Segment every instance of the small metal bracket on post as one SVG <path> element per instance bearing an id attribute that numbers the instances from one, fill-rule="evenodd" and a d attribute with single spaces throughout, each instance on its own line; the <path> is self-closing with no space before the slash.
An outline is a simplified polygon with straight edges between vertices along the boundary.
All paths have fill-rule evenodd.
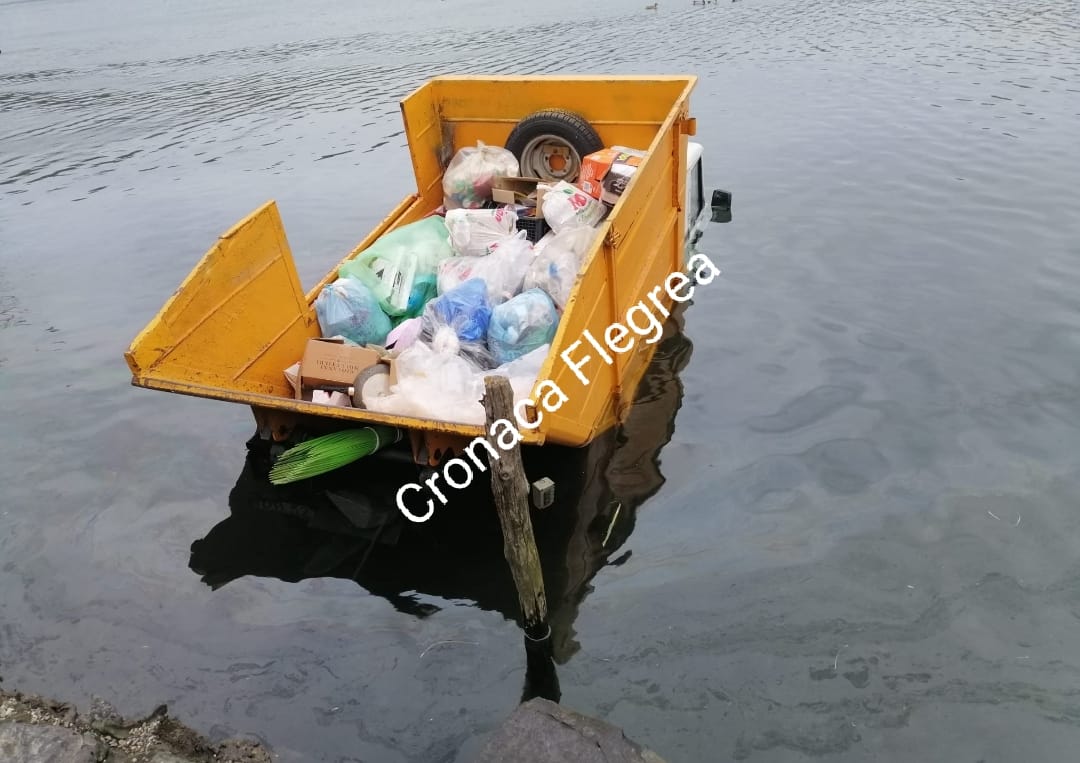
<path id="1" fill-rule="evenodd" d="M 531 501 L 535 508 L 542 510 L 547 508 L 554 502 L 555 492 L 555 484 L 550 478 L 544 477 L 531 483 L 530 490 L 530 495 Z"/>

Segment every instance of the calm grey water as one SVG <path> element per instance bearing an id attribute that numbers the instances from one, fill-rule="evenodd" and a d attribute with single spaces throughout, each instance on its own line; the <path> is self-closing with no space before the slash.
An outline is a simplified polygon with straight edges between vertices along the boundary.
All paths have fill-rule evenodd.
<path id="1" fill-rule="evenodd" d="M 710 227 L 701 245 L 725 271 L 686 311 L 685 339 L 692 344 L 672 436 L 660 454 L 661 488 L 639 506 L 620 564 L 601 568 L 571 616 L 577 650 L 558 667 L 564 704 L 627 727 L 629 734 L 675 761 L 1073 760 L 1080 745 L 1080 230 L 1080 33 L 1076 4 L 1043 0 L 743 0 L 695 8 L 687 2 L 603 0 L 522 6 L 453 0 L 378 5 L 354 2 L 37 0 L 0 2 L 0 668 L 4 686 L 80 700 L 99 693 L 131 713 L 160 703 L 207 734 L 257 733 L 287 761 L 464 761 L 520 698 L 524 659 L 514 622 L 467 597 L 415 596 L 439 611 L 421 618 L 339 576 L 242 574 L 216 591 L 189 568 L 189 547 L 225 518 L 254 424 L 246 408 L 130 388 L 122 351 L 221 231 L 269 197 L 278 199 L 305 286 L 313 283 L 411 187 L 397 100 L 431 75 L 455 72 L 692 72 L 701 77 L 692 105 L 706 149 L 707 185 L 734 191 L 734 222 Z"/>

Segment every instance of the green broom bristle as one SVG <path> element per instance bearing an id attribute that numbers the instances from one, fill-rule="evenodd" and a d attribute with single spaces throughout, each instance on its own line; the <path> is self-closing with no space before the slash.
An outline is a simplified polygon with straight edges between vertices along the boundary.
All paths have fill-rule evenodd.
<path id="1" fill-rule="evenodd" d="M 326 473 L 357 460 L 397 441 L 401 435 L 400 430 L 383 426 L 373 426 L 355 430 L 348 430 L 318 437 L 299 444 L 286 451 L 277 459 L 269 473 L 270 482 L 277 485 L 289 483 Z"/>

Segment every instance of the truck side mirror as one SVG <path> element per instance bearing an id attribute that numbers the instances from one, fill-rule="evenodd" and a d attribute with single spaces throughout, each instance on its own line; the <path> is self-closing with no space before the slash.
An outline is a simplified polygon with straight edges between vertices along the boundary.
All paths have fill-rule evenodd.
<path id="1" fill-rule="evenodd" d="M 730 222 L 732 218 L 731 207 L 732 196 L 731 192 L 715 189 L 712 196 L 712 214 L 711 221 L 721 223 Z"/>

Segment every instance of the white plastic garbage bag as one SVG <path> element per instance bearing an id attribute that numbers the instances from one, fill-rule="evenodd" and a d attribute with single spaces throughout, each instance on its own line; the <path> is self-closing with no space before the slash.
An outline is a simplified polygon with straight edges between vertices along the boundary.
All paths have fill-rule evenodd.
<path id="1" fill-rule="evenodd" d="M 554 238 L 556 234 L 552 231 L 547 231 L 533 246 L 533 251 L 534 259 L 539 256 L 546 247 Z"/>
<path id="2" fill-rule="evenodd" d="M 512 207 L 501 206 L 494 209 L 459 209 L 449 210 L 446 214 L 445 220 L 450 242 L 455 254 L 463 256 L 483 256 L 488 254 L 488 247 L 497 240 L 515 234 L 518 215 Z"/>
<path id="3" fill-rule="evenodd" d="M 537 287 L 547 293 L 560 311 L 564 309 L 582 265 L 584 257 L 588 252 L 597 234 L 595 228 L 583 227 L 572 227 L 552 236 L 549 240 L 547 235 L 539 243 L 546 243 L 540 252 L 535 256 L 526 272 L 522 287 L 523 291 Z"/>
<path id="4" fill-rule="evenodd" d="M 423 341 L 418 341 L 398 355 L 395 361 L 397 384 L 390 388 L 389 394 L 365 400 L 365 407 L 376 412 L 470 424 L 483 424 L 485 420 L 484 410 L 479 402 L 483 395 L 483 380 L 478 368 L 459 355 L 438 352 Z"/>
<path id="5" fill-rule="evenodd" d="M 490 302 L 494 305 L 510 299 L 520 291 L 525 274 L 532 260 L 532 244 L 528 241 L 526 232 L 521 231 L 514 235 L 499 240 L 489 245 L 489 255 L 474 257 L 453 257 L 443 260 L 438 267 L 438 291 L 441 296 L 474 278 L 483 279 L 486 285 Z"/>
<path id="6" fill-rule="evenodd" d="M 538 379 L 542 367 L 550 351 L 551 344 L 544 344 L 508 363 L 502 365 L 484 375 L 498 374 L 508 376 L 514 395 L 515 402 L 529 398 Z"/>
<path id="7" fill-rule="evenodd" d="M 519 162 L 513 153 L 506 149 L 478 142 L 477 147 L 464 147 L 457 152 L 445 170 L 443 178 L 444 203 L 447 210 L 462 208 L 480 208 L 491 199 L 491 187 L 495 177 L 517 176 L 519 172 Z"/>
<path id="8" fill-rule="evenodd" d="M 541 203 L 543 215 L 553 231 L 557 233 L 571 227 L 580 226 L 594 226 L 602 221 L 607 211 L 603 204 L 578 188 L 564 181 L 560 181 L 548 188 Z"/>
<path id="9" fill-rule="evenodd" d="M 395 361 L 398 383 L 385 395 L 365 400 L 365 406 L 370 410 L 383 413 L 431 419 L 455 423 L 483 425 L 487 417 L 481 402 L 484 392 L 484 377 L 499 374 L 509 379 L 514 395 L 515 402 L 529 398 L 543 364 L 550 350 L 550 343 L 540 346 L 510 362 L 490 370 L 480 369 L 461 356 L 442 353 L 420 340 L 400 354 Z"/>

